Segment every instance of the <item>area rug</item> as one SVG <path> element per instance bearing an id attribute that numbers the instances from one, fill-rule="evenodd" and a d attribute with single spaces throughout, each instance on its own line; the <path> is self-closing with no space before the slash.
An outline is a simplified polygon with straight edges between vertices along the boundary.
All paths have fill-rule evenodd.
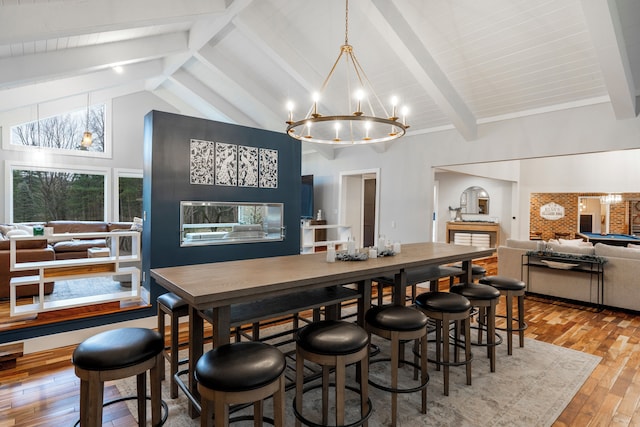
<path id="1" fill-rule="evenodd" d="M 600 361 L 600 357 L 526 338 L 524 348 L 518 347 L 516 338 L 512 357 L 507 355 L 506 342 L 497 347 L 497 365 L 495 374 L 490 372 L 485 348 L 473 347 L 474 358 L 472 365 L 472 386 L 466 385 L 464 367 L 451 368 L 449 397 L 443 395 L 442 371 L 436 371 L 433 364 L 429 364 L 428 406 L 426 415 L 420 414 L 420 393 L 399 394 L 398 426 L 521 426 L 534 427 L 551 426 Z M 168 381 L 163 381 L 163 397 L 170 410 L 165 427 L 199 426 L 200 419 L 190 419 L 187 409 L 187 400 L 181 390 L 177 399 L 170 399 L 168 392 Z M 373 411 L 369 422 L 370 426 L 390 425 L 390 395 L 370 386 L 370 397 L 373 403 Z M 309 391 L 304 398 L 304 414 L 315 420 L 319 411 L 319 391 Z M 370 375 L 384 383 L 389 376 L 387 363 L 371 364 Z M 135 378 L 118 381 L 116 386 L 123 395 L 133 395 L 135 390 Z M 286 404 L 286 426 L 294 426 L 294 418 L 291 407 L 294 395 L 294 389 L 287 391 Z M 406 366 L 401 372 L 401 383 L 416 385 L 412 380 L 412 369 Z M 347 393 L 346 408 L 357 408 L 358 396 Z M 373 341 L 385 353 L 388 349 L 387 342 L 374 336 Z M 357 409 L 351 414 L 347 414 L 347 422 L 357 419 Z M 271 414 L 271 400 L 265 404 L 265 415 Z M 353 381 L 354 369 L 350 367 L 348 381 Z M 249 407 L 234 415 L 252 413 Z M 253 425 L 249 422 L 240 422 L 234 425 Z M 129 407 L 134 415 L 135 407 Z"/>
<path id="2" fill-rule="evenodd" d="M 131 287 L 122 286 L 120 282 L 112 280 L 112 277 L 96 277 L 88 279 L 61 280 L 55 281 L 54 290 L 51 294 L 45 296 L 45 301 L 56 301 L 84 297 L 117 293 L 130 291 Z M 39 301 L 36 295 L 34 302 Z"/>

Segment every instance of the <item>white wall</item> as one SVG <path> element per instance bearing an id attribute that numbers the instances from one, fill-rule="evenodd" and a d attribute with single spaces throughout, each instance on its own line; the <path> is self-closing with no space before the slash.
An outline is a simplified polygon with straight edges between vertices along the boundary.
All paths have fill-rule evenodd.
<path id="1" fill-rule="evenodd" d="M 589 187 L 583 191 L 623 191 L 629 187 L 636 187 L 632 191 L 640 191 L 640 182 L 630 170 L 640 164 L 636 159 L 624 154 L 612 161 L 597 162 L 597 167 L 582 168 L 572 162 L 569 167 L 563 164 L 571 157 L 549 158 L 544 157 L 640 148 L 640 119 L 615 120 L 609 103 L 479 125 L 477 141 L 465 141 L 455 130 L 406 136 L 382 154 L 367 147 L 351 147 L 340 150 L 331 161 L 316 153 L 303 155 L 302 173 L 320 177 L 322 184 L 318 190 L 320 207 L 329 214 L 338 211 L 337 189 L 339 173 L 343 171 L 377 168 L 381 170 L 380 233 L 403 242 L 430 241 L 431 237 L 432 194 L 436 167 L 519 159 L 541 159 L 519 172 L 520 188 L 512 186 L 512 190 L 500 189 L 510 196 L 513 209 L 511 227 L 513 237 L 528 236 L 528 193 L 543 191 L 566 191 L 570 188 Z M 500 179 L 517 177 L 517 167 L 509 173 L 491 163 L 486 169 L 494 168 Z M 588 182 L 599 182 L 597 188 L 591 188 Z M 392 220 L 397 224 L 397 229 L 391 229 Z M 440 194 L 442 199 L 444 192 L 441 187 Z"/>

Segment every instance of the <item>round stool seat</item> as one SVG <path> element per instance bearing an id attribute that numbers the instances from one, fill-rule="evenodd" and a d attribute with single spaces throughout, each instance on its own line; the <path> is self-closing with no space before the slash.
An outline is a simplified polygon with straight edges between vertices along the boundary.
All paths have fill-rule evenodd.
<path id="1" fill-rule="evenodd" d="M 490 300 L 495 299 L 500 297 L 500 291 L 492 286 L 481 284 L 477 284 L 459 284 L 455 285 L 450 288 L 450 292 L 452 292 L 463 296 L 469 299 L 476 300 Z"/>
<path id="2" fill-rule="evenodd" d="M 418 295 L 415 301 L 416 306 L 429 311 L 453 313 L 461 313 L 470 310 L 471 305 L 468 299 L 461 295 L 453 293 L 443 292 L 429 292 Z"/>
<path id="3" fill-rule="evenodd" d="M 195 370 L 195 379 L 208 389 L 227 392 L 244 391 L 259 388 L 276 380 L 282 373 L 286 366 L 285 356 L 276 348 L 260 342 L 242 342 L 219 346 L 206 353 L 198 360 Z"/>
<path id="4" fill-rule="evenodd" d="M 344 355 L 354 353 L 368 345 L 368 334 L 364 329 L 355 324 L 343 321 L 333 320 L 326 320 L 315 322 L 308 325 L 298 332 L 296 339 L 297 345 L 308 352 L 325 355 Z"/>
<path id="5" fill-rule="evenodd" d="M 365 318 L 367 324 L 379 329 L 398 331 L 415 331 L 425 327 L 429 319 L 421 312 L 406 306 L 393 306 L 379 306 L 373 307 L 367 311 Z"/>
<path id="6" fill-rule="evenodd" d="M 492 286 L 499 290 L 510 290 L 517 291 L 525 289 L 526 284 L 522 281 L 514 278 L 502 276 L 488 276 L 480 279 L 480 283 Z"/>
<path id="7" fill-rule="evenodd" d="M 173 311 L 175 311 L 181 308 L 187 308 L 188 306 L 186 302 L 181 298 L 174 293 L 168 292 L 158 297 L 157 300 L 158 303 L 163 305 Z"/>
<path id="8" fill-rule="evenodd" d="M 123 368 L 141 363 L 161 353 L 165 347 L 162 337 L 158 332 L 144 328 L 122 328 L 114 330 L 105 331 L 87 339 L 77 346 L 73 353 L 72 362 L 75 366 L 85 370 L 98 370 L 103 371 Z"/>

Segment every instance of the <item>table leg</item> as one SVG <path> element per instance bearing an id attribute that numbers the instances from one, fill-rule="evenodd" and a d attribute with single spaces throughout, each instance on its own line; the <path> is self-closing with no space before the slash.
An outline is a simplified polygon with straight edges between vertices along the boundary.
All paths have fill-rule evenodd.
<path id="1" fill-rule="evenodd" d="M 224 306 L 213 308 L 213 347 L 215 347 L 230 343 L 230 306 Z"/>
<path id="2" fill-rule="evenodd" d="M 395 285 L 394 283 L 393 302 L 396 305 L 400 305 L 404 306 L 406 302 L 406 296 L 407 276 L 406 272 L 403 268 L 399 273 L 395 274 L 394 279 Z"/>
<path id="3" fill-rule="evenodd" d="M 189 363 L 188 384 L 189 390 L 194 400 L 198 402 L 200 401 L 200 397 L 194 375 L 195 371 L 195 367 L 197 362 L 203 353 L 204 324 L 203 319 L 199 314 L 197 309 L 190 305 L 189 310 Z M 192 404 L 189 408 L 189 414 L 191 418 L 196 418 L 199 414 L 199 408 Z"/>
<path id="4" fill-rule="evenodd" d="M 372 290 L 372 279 L 368 279 L 357 282 L 358 292 L 362 297 L 358 300 L 357 317 L 357 324 L 364 328 L 365 322 L 365 315 L 371 306 Z"/>
<path id="5" fill-rule="evenodd" d="M 462 263 L 462 267 L 465 272 L 464 279 L 465 283 L 469 283 L 467 284 L 473 283 L 472 264 L 472 260 L 464 260 Z"/>

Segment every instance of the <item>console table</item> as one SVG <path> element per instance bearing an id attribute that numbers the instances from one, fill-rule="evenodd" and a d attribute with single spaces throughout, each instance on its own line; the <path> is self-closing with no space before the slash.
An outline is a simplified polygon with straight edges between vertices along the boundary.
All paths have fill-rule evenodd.
<path id="1" fill-rule="evenodd" d="M 605 258 L 589 255 L 576 255 L 552 252 L 547 251 L 543 252 L 530 251 L 522 255 L 521 277 L 525 276 L 525 268 L 526 266 L 526 281 L 527 291 L 529 291 L 531 277 L 530 272 L 531 268 L 562 270 L 577 272 L 591 275 L 596 278 L 597 282 L 596 287 L 596 303 L 600 311 L 603 307 L 604 301 L 604 266 L 606 262 Z"/>
<path id="2" fill-rule="evenodd" d="M 449 243 L 455 241 L 454 237 L 456 232 L 474 234 L 487 234 L 490 239 L 490 247 L 497 248 L 500 243 L 500 224 L 492 222 L 470 221 L 448 221 L 446 224 L 446 242 Z"/>

